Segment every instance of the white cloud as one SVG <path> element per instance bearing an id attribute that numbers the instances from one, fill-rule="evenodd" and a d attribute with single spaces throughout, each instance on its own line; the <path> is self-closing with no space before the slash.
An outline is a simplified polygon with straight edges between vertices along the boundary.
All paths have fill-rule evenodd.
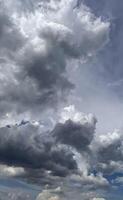
<path id="1" fill-rule="evenodd" d="M 50 190 L 50 189 L 49 190 L 44 190 L 38 195 L 38 197 L 36 198 L 36 200 L 46 200 L 47 199 L 47 200 L 60 200 L 61 198 L 58 196 L 58 194 L 55 194 L 55 193 L 57 193 L 57 188 L 53 190 Z M 54 194 L 53 193 L 54 193 Z"/>
<path id="2" fill-rule="evenodd" d="M 12 177 L 17 176 L 21 176 L 25 174 L 25 172 L 24 168 L 20 167 L 18 167 L 12 166 L 14 167 L 5 165 L 0 165 L 0 175 L 3 176 L 8 176 Z"/>
<path id="3" fill-rule="evenodd" d="M 95 125 L 97 121 L 96 117 L 92 114 L 91 113 L 87 115 L 81 112 L 77 111 L 74 105 L 69 105 L 71 106 L 64 107 L 61 112 L 60 115 L 60 120 L 58 120 L 62 123 L 64 123 L 66 121 L 70 119 L 71 120 L 74 122 L 79 123 L 83 125 L 87 124 L 87 126 L 95 126 Z"/>
<path id="4" fill-rule="evenodd" d="M 93 200 L 105 200 L 107 199 L 101 198 L 96 198 L 98 197 L 91 199 Z"/>

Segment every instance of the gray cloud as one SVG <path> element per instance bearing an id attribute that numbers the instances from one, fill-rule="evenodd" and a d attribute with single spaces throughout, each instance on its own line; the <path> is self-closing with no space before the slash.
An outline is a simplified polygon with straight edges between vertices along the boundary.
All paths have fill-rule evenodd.
<path id="1" fill-rule="evenodd" d="M 16 26 L 11 19 L 12 18 L 8 16 L 4 9 L 5 8 L 1 9 L 0 10 L 0 41 L 1 45 L 0 48 L 0 52 L 1 62 L 2 60 L 2 56 L 4 61 L 4 58 L 9 59 L 11 55 L 12 56 L 13 56 L 13 52 L 15 52 L 22 47 L 24 40 L 24 39 Z"/>
<path id="2" fill-rule="evenodd" d="M 123 168 L 122 170 L 123 150 L 122 152 L 123 147 L 122 138 L 123 138 L 122 131 L 113 131 L 115 132 L 104 134 L 106 135 L 100 135 L 96 134 L 94 139 L 92 142 L 91 147 L 92 153 L 93 151 L 95 165 L 97 169 L 97 171 L 101 171 L 106 174 L 111 174 L 116 172 L 120 172 L 122 173 Z"/>
<path id="3" fill-rule="evenodd" d="M 0 25 L 1 29 L 0 36 L 1 45 L 0 50 L 0 68 L 1 72 L 0 81 L 0 108 L 2 121 L 6 118 L 6 114 L 9 114 L 12 118 L 20 114 L 34 115 L 34 110 L 36 114 L 50 108 L 57 107 L 58 103 L 66 100 L 70 91 L 75 87 L 70 81 L 69 78 L 70 69 L 73 65 L 73 60 L 76 66 L 76 61 L 80 59 L 85 61 L 94 54 L 107 43 L 109 32 L 109 22 L 104 22 L 94 16 L 88 8 L 83 5 L 79 9 L 73 9 L 75 3 L 69 0 L 66 5 L 65 1 L 36 1 L 35 3 L 31 1 L 25 1 L 25 2 L 13 0 L 15 1 L 1 1 L 0 18 Z M 67 17 L 69 13 L 70 17 Z"/>
<path id="4" fill-rule="evenodd" d="M 65 146 L 55 144 L 53 140 L 49 134 L 47 133 L 40 133 L 39 127 L 35 127 L 34 125 L 28 124 L 24 124 L 26 125 L 18 126 L 18 125 L 10 127 L 5 127 L 0 129 L 0 136 L 1 140 L 0 145 L 0 162 L 8 165 L 21 166 L 27 168 L 42 169 L 51 170 L 55 174 L 63 175 L 67 174 L 72 170 L 76 170 L 77 168 L 75 160 L 73 158 L 73 153 Z"/>
<path id="5" fill-rule="evenodd" d="M 96 121 L 95 117 L 93 120 L 93 124 L 87 124 L 89 123 L 82 124 L 78 122 L 79 123 L 76 123 L 71 120 L 66 121 L 64 124 L 58 124 L 55 128 L 52 133 L 53 135 L 56 139 L 56 141 L 61 143 L 69 145 L 74 147 L 78 150 L 87 150 L 88 145 L 90 144 L 93 138 L 95 129 Z"/>
<path id="6" fill-rule="evenodd" d="M 97 194 L 99 189 L 105 190 L 110 187 L 108 180 L 105 179 L 101 173 L 95 174 L 89 172 L 93 170 L 91 159 L 95 156 L 99 159 L 96 161 L 96 169 L 101 172 L 105 173 L 106 172 L 97 166 L 103 158 L 103 162 L 108 165 L 108 161 L 109 157 L 105 157 L 100 151 L 102 148 L 104 151 L 105 147 L 110 147 L 110 143 L 112 146 L 120 140 L 117 133 L 112 134 L 107 137 L 103 136 L 99 136 L 96 132 L 94 135 L 96 121 L 95 117 L 84 116 L 78 115 L 81 113 L 76 113 L 71 120 L 68 120 L 63 123 L 58 124 L 58 130 L 56 127 L 51 131 L 44 132 L 41 125 L 36 123 L 24 122 L 14 126 L 13 125 L 9 125 L 0 129 L 0 162 L 5 165 L 1 165 L 0 170 L 0 174 L 5 174 L 6 172 L 8 177 L 20 177 L 31 182 L 40 184 L 43 188 L 46 184 L 50 188 L 65 185 L 63 191 L 63 200 L 65 195 L 67 199 L 72 198 L 73 191 L 72 187 L 74 187 L 79 193 L 77 197 L 79 199 L 81 195 L 85 195 L 84 199 L 89 199 L 89 197 L 95 197 L 95 193 L 90 195 L 90 191 L 96 190 Z M 70 139 L 66 139 L 65 134 L 67 133 L 72 134 L 72 138 L 76 141 L 74 146 L 73 142 L 69 134 Z M 82 155 L 77 160 L 77 152 L 72 148 L 76 148 Z M 110 153 L 110 151 L 106 149 L 108 156 Z M 54 137 L 58 137 L 57 143 Z M 63 134 L 63 140 L 59 137 Z M 84 191 L 80 191 L 81 186 Z M 104 144 L 102 139 L 103 137 L 105 142 Z M 113 160 L 117 161 L 114 156 Z M 94 137 L 99 137 L 98 140 Z M 85 172 L 83 167 L 86 167 Z M 59 131 L 59 126 L 60 128 L 60 134 Z M 82 162 L 83 168 L 81 165 Z M 79 137 L 77 136 L 79 133 Z M 115 150 L 115 144 L 114 147 Z"/>
<path id="7" fill-rule="evenodd" d="M 73 113 L 73 118 L 64 116 L 64 121 L 58 123 L 53 120 L 57 118 L 58 114 L 53 113 L 52 121 L 55 126 L 52 130 L 44 131 L 40 124 L 36 125 L 29 122 L 25 123 L 24 120 L 21 124 L 11 125 L 12 120 L 17 121 L 20 114 L 22 118 L 40 118 L 46 110 L 56 108 L 59 103 L 65 102 L 69 94 L 75 87 L 70 76 L 72 69 L 75 73 L 78 63 L 85 63 L 99 52 L 109 40 L 109 23 L 94 15 L 90 9 L 84 5 L 80 5 L 79 0 L 76 8 L 76 1 L 69 0 L 53 1 L 40 0 L 32 1 L 11 0 L 7 1 L 1 1 L 0 18 L 0 91 L 0 117 L 1 121 L 0 134 L 0 174 L 5 173 L 9 176 L 19 177 L 39 183 L 42 185 L 48 184 L 53 187 L 62 183 L 66 184 L 66 193 L 68 193 L 68 199 L 75 199 L 78 191 L 81 195 L 77 199 L 89 199 L 97 196 L 92 190 L 105 189 L 109 184 L 101 173 L 94 175 L 93 169 L 103 173 L 108 172 L 113 173 L 114 171 L 123 170 L 122 163 L 122 153 L 123 149 L 122 140 L 122 136 L 114 133 L 107 136 L 103 141 L 96 131 L 96 121 L 95 117 L 82 116 L 80 113 Z M 6 126 L 1 126 L 4 120 L 6 125 L 10 119 L 10 125 Z M 69 176 L 73 173 L 78 174 L 73 177 Z M 71 191 L 74 186 L 77 192 Z M 86 78 L 82 81 L 88 84 Z"/>

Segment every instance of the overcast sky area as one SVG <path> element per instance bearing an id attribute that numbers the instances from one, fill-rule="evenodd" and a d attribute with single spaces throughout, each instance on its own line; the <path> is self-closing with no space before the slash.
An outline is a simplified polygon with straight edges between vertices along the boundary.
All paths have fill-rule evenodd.
<path id="1" fill-rule="evenodd" d="M 0 200 L 123 200 L 123 102 L 123 58 L 122 54 L 123 50 L 123 42 L 122 38 L 123 30 L 123 0 L 32 0 L 0 0 Z"/>

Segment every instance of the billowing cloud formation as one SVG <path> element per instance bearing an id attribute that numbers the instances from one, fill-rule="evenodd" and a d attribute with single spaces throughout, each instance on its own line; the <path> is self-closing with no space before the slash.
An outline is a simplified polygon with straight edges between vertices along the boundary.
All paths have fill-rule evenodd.
<path id="1" fill-rule="evenodd" d="M 79 118 L 70 118 L 64 122 L 57 124 L 53 130 L 48 130 L 46 131 L 44 127 L 40 123 L 36 122 L 25 122 L 23 121 L 19 124 L 13 125 L 9 125 L 0 128 L 0 159 L 1 163 L 9 165 L 13 165 L 15 166 L 36 169 L 44 169 L 53 171 L 53 173 L 61 175 L 67 175 L 72 170 L 76 171 L 78 167 L 77 161 L 79 157 L 79 154 L 88 152 L 89 148 L 94 136 L 95 131 L 96 119 L 92 114 L 86 115 L 80 113 L 75 111 L 75 108 L 71 106 L 67 108 L 70 113 L 70 108 L 74 108 L 74 111 Z M 77 153 L 78 150 L 81 153 Z M 63 118 L 63 112 L 62 114 Z"/>
<path id="2" fill-rule="evenodd" d="M 1 1 L 0 16 L 0 25 L 1 29 L 0 36 L 1 45 L 0 50 L 0 68 L 1 72 L 0 81 L 0 108 L 2 120 L 9 116 L 11 120 L 17 114 L 15 113 L 33 115 L 33 110 L 38 113 L 42 111 L 44 108 L 56 106 L 59 101 L 66 99 L 66 94 L 73 88 L 73 84 L 69 80 L 68 65 L 70 68 L 71 62 L 79 60 L 77 59 L 85 60 L 97 52 L 108 40 L 109 28 L 109 23 L 101 21 L 101 19 L 95 17 L 87 7 L 83 5 L 78 9 L 74 9 L 76 2 L 71 0 L 67 1 L 66 0 L 58 1 L 35 1 L 35 3 L 31 1 L 15 1 Z"/>
<path id="3" fill-rule="evenodd" d="M 56 191 L 46 190 L 41 193 L 36 200 L 44 199 L 57 200 L 61 199 L 61 196 L 67 199 L 77 199 L 89 200 L 102 195 L 96 194 L 97 190 L 103 190 L 110 187 L 109 181 L 103 175 L 116 172 L 123 172 L 123 140 L 122 132 L 115 131 L 115 132 L 102 135 L 96 131 L 96 118 L 91 114 L 85 115 L 80 112 L 76 112 L 74 106 L 65 107 L 59 115 L 59 108 L 57 114 L 53 113 L 51 119 L 53 126 L 45 128 L 40 118 L 44 113 L 43 112 L 49 109 L 57 108 L 58 103 L 66 101 L 68 94 L 75 86 L 70 79 L 70 71 L 74 68 L 78 68 L 78 61 L 85 62 L 94 55 L 106 44 L 109 39 L 109 22 L 104 21 L 100 18 L 96 17 L 88 7 L 82 4 L 77 7 L 75 0 L 39 0 L 33 1 L 9 0 L 5 1 L 1 0 L 0 11 L 0 94 L 0 174 L 15 177 L 22 177 L 34 181 L 40 182 L 42 185 L 49 184 L 48 187 L 62 185 L 64 188 L 60 194 L 56 194 Z M 11 121 L 17 121 L 19 117 L 23 119 L 28 118 L 28 122 L 23 121 L 19 124 L 11 125 Z M 38 122 L 32 123 L 30 119 L 38 118 Z M 3 126 L 3 121 L 7 124 L 10 120 L 10 125 Z M 121 182 L 123 179 L 116 179 L 115 183 Z M 76 196 L 80 192 L 80 197 Z"/>
<path id="4" fill-rule="evenodd" d="M 71 120 L 67 120 L 63 125 L 62 123 L 57 125 L 53 131 L 53 134 L 56 139 L 57 143 L 58 142 L 72 146 L 79 150 L 87 148 L 87 147 L 91 142 L 92 141 L 95 129 L 96 120 L 93 116 L 91 121 L 85 121 L 85 123 L 81 123 L 81 121 L 77 123 Z"/>
<path id="5" fill-rule="evenodd" d="M 51 200 L 60 200 L 61 199 L 57 194 L 53 194 L 53 193 L 57 193 L 57 190 L 59 190 L 59 188 L 54 189 L 56 190 L 44 190 L 41 194 L 40 193 L 36 199 L 37 200 L 46 200 L 44 199 Z"/>
<path id="6" fill-rule="evenodd" d="M 93 151 L 96 156 L 96 164 L 98 167 L 96 168 L 98 168 L 104 172 L 109 174 L 111 173 L 118 172 L 122 172 L 123 170 L 123 161 L 122 163 L 123 157 L 123 153 L 122 148 L 123 150 L 123 145 L 122 141 L 123 137 L 122 131 L 119 131 L 117 130 L 112 133 L 108 133 L 104 135 L 100 135 L 96 134 L 91 147 Z"/>
<path id="7" fill-rule="evenodd" d="M 29 124 L 21 125 L 17 125 L 10 127 L 5 127 L 0 129 L 0 136 L 1 140 L 0 144 L 0 159 L 1 163 L 7 164 L 10 165 L 26 167 L 26 168 L 39 169 L 39 168 L 44 169 L 50 170 L 57 174 L 58 173 L 62 175 L 62 174 L 69 173 L 69 170 L 73 170 L 77 168 L 75 160 L 73 158 L 73 154 L 67 147 L 62 145 L 56 144 L 55 143 L 49 133 L 43 132 L 42 134 L 40 127 L 36 126 L 32 124 L 28 123 Z"/>
<path id="8" fill-rule="evenodd" d="M 86 149 L 86 151 L 89 144 L 90 144 L 93 138 L 95 130 L 96 123 L 97 121 L 95 117 L 91 114 L 87 115 L 89 116 L 83 115 L 79 112 L 76 112 L 74 106 L 70 106 L 63 109 L 65 110 L 61 113 L 62 120 L 61 118 L 61 121 L 67 120 L 63 123 L 61 123 L 57 124 L 52 133 L 56 140 L 58 142 L 69 145 L 74 147 L 78 150 L 82 150 Z"/>
<path id="9" fill-rule="evenodd" d="M 22 177 L 33 181 L 42 185 L 48 184 L 49 188 L 53 185 L 54 186 L 64 185 L 62 197 L 66 196 L 67 199 L 71 198 L 72 193 L 67 191 L 69 186 L 71 192 L 74 185 L 78 191 L 82 187 L 84 193 L 83 199 L 88 199 L 95 196 L 96 193 L 87 195 L 87 191 L 96 190 L 102 189 L 103 190 L 109 187 L 109 182 L 104 178 L 102 173 L 93 174 L 95 173 L 89 171 L 92 170 L 91 161 L 91 157 L 93 154 L 94 148 L 91 152 L 90 149 L 95 139 L 95 134 L 96 118 L 91 114 L 85 115 L 75 110 L 74 106 L 64 107 L 63 113 L 61 111 L 60 122 L 53 130 L 45 130 L 43 126 L 38 122 L 25 122 L 23 121 L 19 124 L 13 125 L 9 125 L 5 127 L 0 128 L 0 162 L 3 163 L 0 167 L 0 175 L 6 175 L 10 177 Z M 44 194 L 41 193 L 40 198 L 44 198 Z M 73 143 L 72 137 L 77 142 Z M 63 136 L 63 140 L 61 140 L 61 136 Z M 68 133 L 68 136 L 64 135 Z M 55 198 L 57 197 L 55 194 Z M 86 198 L 84 196 L 88 197 Z"/>

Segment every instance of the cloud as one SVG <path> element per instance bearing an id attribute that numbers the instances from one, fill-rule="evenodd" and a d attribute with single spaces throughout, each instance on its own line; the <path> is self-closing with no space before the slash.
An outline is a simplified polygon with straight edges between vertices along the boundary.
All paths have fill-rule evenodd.
<path id="1" fill-rule="evenodd" d="M 60 123 L 56 125 L 56 126 L 52 132 L 53 135 L 56 139 L 56 141 L 61 143 L 69 145 L 74 147 L 78 150 L 82 150 L 86 149 L 91 142 L 93 138 L 96 126 L 97 119 L 91 114 L 87 115 L 87 116 L 75 110 L 74 106 L 70 106 L 65 108 L 61 114 L 61 121 L 67 120 L 63 123 Z"/>
<path id="2" fill-rule="evenodd" d="M 94 198 L 91 200 L 105 200 L 107 199 L 101 198 Z"/>
<path id="3" fill-rule="evenodd" d="M 69 200 L 71 194 L 69 194 L 68 190 L 69 184 L 72 192 L 72 188 L 75 184 L 75 189 L 80 190 L 81 186 L 86 194 L 88 192 L 95 189 L 98 194 L 98 190 L 104 190 L 110 186 L 108 180 L 104 178 L 103 173 L 94 174 L 93 169 L 92 163 L 92 159 L 96 151 L 96 156 L 98 157 L 98 147 L 100 147 L 99 143 L 93 146 L 94 141 L 96 144 L 96 133 L 95 132 L 97 119 L 91 114 L 86 115 L 77 111 L 74 106 L 69 106 L 64 108 L 59 117 L 59 121 L 63 121 L 57 124 L 53 129 L 47 130 L 44 128 L 41 122 L 36 122 L 22 121 L 21 123 L 13 125 L 9 125 L 0 128 L 0 164 L 0 173 L 3 177 L 5 174 L 9 177 L 20 178 L 39 184 L 43 187 L 48 184 L 49 188 L 65 184 L 65 187 L 63 188 L 63 192 Z M 106 145 L 112 141 L 108 140 Z M 99 171 L 104 172 L 104 171 L 98 168 Z M 43 198 L 42 194 L 39 198 Z M 97 148 L 95 151 L 94 147 Z M 88 197 L 84 199 L 89 199 Z"/>
<path id="4" fill-rule="evenodd" d="M 122 167 L 123 151 L 122 153 L 123 146 L 122 139 L 123 137 L 122 130 L 115 130 L 114 132 L 105 134 L 97 134 L 96 132 L 94 140 L 92 142 L 90 147 L 93 153 L 92 153 L 94 157 L 95 161 L 95 163 L 97 170 L 101 170 L 103 173 L 110 174 L 117 172 L 122 172 Z"/>
<path id="5" fill-rule="evenodd" d="M 4 127 L 0 128 L 0 163 L 1 161 L 0 170 L 0 174 L 10 176 L 8 177 L 20 178 L 41 185 L 43 189 L 46 184 L 49 189 L 59 186 L 63 187 L 62 188 L 62 192 L 58 194 L 50 192 L 41 193 L 37 198 L 45 198 L 47 194 L 49 196 L 46 198 L 68 198 L 66 199 L 72 198 L 74 199 L 76 192 L 79 193 L 77 197 L 79 200 L 79 194 L 83 199 L 87 200 L 91 197 L 95 197 L 99 190 L 105 190 L 111 186 L 108 181 L 103 175 L 103 173 L 98 173 L 94 174 L 91 160 L 95 153 L 91 146 L 95 139 L 96 118 L 91 114 L 86 115 L 77 111 L 74 106 L 69 106 L 64 108 L 59 117 L 60 122 L 60 137 L 59 136 L 59 131 L 56 130 L 57 125 L 59 130 L 59 122 L 53 129 L 49 130 L 45 130 L 45 129 L 40 122 L 30 122 L 22 121 L 21 123 L 13 125 L 8 125 Z M 72 134 L 72 138 L 74 137 L 75 144 L 71 138 L 67 139 L 64 133 Z M 63 135 L 63 142 L 60 138 L 62 135 Z M 99 171 L 104 172 L 100 168 Z M 95 193 L 91 193 L 94 189 Z M 81 187 L 84 190 L 80 191 Z M 96 154 L 98 156 L 98 150 Z M 65 131 L 67 126 L 67 131 Z"/>
<path id="6" fill-rule="evenodd" d="M 59 119 L 62 123 L 56 124 L 54 128 L 50 130 L 45 130 L 45 129 L 40 122 L 26 122 L 22 121 L 21 123 L 13 125 L 9 125 L 0 128 L 0 162 L 5 165 L 1 166 L 1 173 L 16 176 L 24 176 L 37 178 L 38 176 L 42 176 L 42 172 L 46 171 L 53 175 L 58 176 L 67 176 L 72 173 L 77 173 L 81 172 L 83 175 L 83 179 L 84 181 L 84 176 L 89 178 L 88 174 L 91 169 L 91 159 L 96 151 L 96 156 L 100 158 L 97 159 L 101 159 L 100 153 L 98 147 L 101 148 L 99 141 L 95 139 L 95 132 L 97 119 L 91 114 L 86 115 L 76 111 L 74 106 L 70 106 L 64 108 Z M 90 180 L 95 177 L 90 176 Z M 99 144 L 92 145 L 97 142 Z M 107 159 L 103 162 L 106 163 Z M 94 149 L 95 145 L 97 149 Z"/>
<path id="7" fill-rule="evenodd" d="M 60 104 L 66 101 L 70 93 L 76 87 L 70 78 L 71 70 L 78 67 L 78 60 L 82 63 L 94 56 L 105 46 L 109 40 L 110 23 L 102 20 L 100 17 L 96 17 L 88 7 L 82 4 L 76 7 L 76 1 L 70 0 L 60 0 L 62 1 L 52 0 L 48 1 L 44 0 L 29 1 L 13 0 L 5 1 L 1 0 L 0 17 L 0 92 L 0 161 L 0 174 L 12 177 L 19 177 L 27 179 L 31 181 L 39 181 L 43 186 L 47 183 L 51 186 L 63 183 L 67 180 L 66 184 L 70 185 L 70 189 L 65 185 L 67 189 L 62 191 L 72 198 L 72 189 L 73 185 L 77 191 L 74 196 L 80 191 L 79 185 L 83 190 L 81 196 L 85 199 L 93 198 L 98 189 L 104 189 L 110 185 L 101 173 L 94 174 L 93 167 L 104 173 L 104 168 L 115 170 L 122 168 L 122 136 L 115 132 L 106 136 L 99 136 L 96 132 L 96 127 L 97 119 L 91 114 L 86 115 L 80 112 L 76 111 L 74 106 L 65 107 L 60 114 Z M 51 129 L 45 128 L 41 119 L 42 114 L 45 119 L 45 112 L 55 109 L 58 111 L 52 114 L 51 120 L 55 126 Z M 50 200 L 58 200 L 62 198 L 56 192 L 44 190 L 37 198 L 37 200 L 46 198 Z M 16 122 L 21 119 L 28 119 L 28 121 Z M 35 117 L 38 122 L 30 123 Z M 96 157 L 94 165 L 91 160 Z M 16 194 L 13 198 L 17 198 Z M 71 176 L 72 172 L 75 175 Z M 95 193 L 92 192 L 95 188 Z"/>
<path id="8" fill-rule="evenodd" d="M 109 183 L 106 178 L 104 178 L 102 174 L 97 174 L 96 176 L 92 174 L 88 175 L 72 175 L 71 177 L 71 181 L 73 181 L 75 183 L 80 184 L 79 187 L 83 186 L 84 187 L 88 187 L 92 189 L 97 188 L 95 189 L 99 188 L 99 189 L 103 188 L 107 188 L 109 187 Z"/>
<path id="9" fill-rule="evenodd" d="M 4 165 L 0 165 L 0 175 L 3 176 L 14 177 L 15 175 L 15 177 L 19 176 L 23 176 L 25 173 L 25 172 L 24 168 L 20 167 L 15 167 Z"/>
<path id="10" fill-rule="evenodd" d="M 40 1 L 30 2 L 26 1 L 24 2 L 15 0 L 7 2 L 1 0 L 0 19 L 1 32 L 0 37 L 1 44 L 0 51 L 0 63 L 1 68 L 0 85 L 0 97 L 1 101 L 0 103 L 1 119 L 4 120 L 7 114 L 11 115 L 11 118 L 18 118 L 19 114 L 22 114 L 34 117 L 34 110 L 37 115 L 46 109 L 56 107 L 61 101 L 65 101 L 68 94 L 74 87 L 74 86 L 69 79 L 69 73 L 71 62 L 75 62 L 79 60 L 86 60 L 106 44 L 108 40 L 109 30 L 109 22 L 103 22 L 100 18 L 96 18 L 87 7 L 83 5 L 78 9 L 73 9 L 75 2 L 71 0 L 67 1 L 63 0 L 58 2 L 54 1 Z"/>
<path id="11" fill-rule="evenodd" d="M 0 162 L 9 165 L 28 168 L 36 169 L 40 169 L 39 168 L 53 171 L 56 175 L 58 174 L 62 176 L 69 173 L 72 170 L 76 170 L 77 168 L 76 163 L 73 157 L 73 153 L 71 152 L 67 146 L 64 146 L 59 144 L 55 144 L 55 143 L 49 133 L 45 132 L 41 132 L 40 127 L 32 124 L 30 123 L 26 123 L 28 124 L 11 126 L 4 127 L 0 129 L 0 136 L 1 140 L 0 145 Z M 14 170 L 12 168 L 8 168 L 8 171 Z"/>
<path id="12" fill-rule="evenodd" d="M 80 190 L 78 190 L 77 185 L 78 184 L 79 186 L 79 183 L 74 184 L 74 182 L 70 182 L 73 184 L 73 187 L 70 187 L 70 184 L 68 189 L 66 184 L 65 187 L 58 187 L 54 189 L 50 189 L 46 188 L 37 196 L 36 200 L 41 200 L 48 199 L 48 200 L 52 199 L 56 200 L 54 199 L 70 199 L 74 200 L 76 197 L 76 199 L 80 199 L 82 198 L 84 200 L 94 200 L 92 199 L 96 200 L 97 199 L 102 200 L 106 200 L 103 198 L 98 198 L 94 197 L 99 195 L 95 193 L 97 192 L 94 192 L 90 190 L 91 191 L 85 191 L 88 189 L 85 189 L 84 185 L 82 186 L 80 186 Z M 82 189 L 84 186 L 84 190 Z"/>
<path id="13" fill-rule="evenodd" d="M 53 135 L 56 139 L 57 143 L 58 142 L 72 146 L 79 150 L 84 149 L 86 149 L 88 145 L 89 145 L 93 138 L 94 133 L 94 129 L 93 127 L 89 127 L 85 125 L 82 125 L 78 123 L 76 123 L 70 120 L 69 120 L 64 123 L 66 124 L 60 124 L 56 125 L 55 129 L 53 131 Z"/>
<path id="14" fill-rule="evenodd" d="M 58 196 L 58 194 L 55 194 L 55 193 L 57 193 L 57 188 L 53 190 L 44 190 L 44 191 L 42 191 L 43 192 L 38 195 L 38 197 L 36 198 L 36 200 L 44 200 L 47 199 L 47 200 L 59 200 L 62 199 Z M 59 188 L 58 188 L 59 189 Z M 54 194 L 53 194 L 54 193 Z"/>

